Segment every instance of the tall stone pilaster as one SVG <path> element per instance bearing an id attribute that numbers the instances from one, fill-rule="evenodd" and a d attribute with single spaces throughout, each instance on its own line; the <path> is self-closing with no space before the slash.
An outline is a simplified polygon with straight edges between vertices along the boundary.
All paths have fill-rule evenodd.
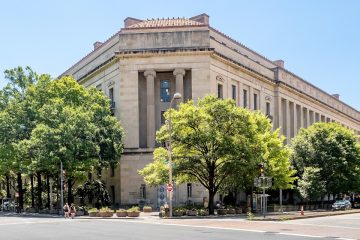
<path id="1" fill-rule="evenodd" d="M 173 73 L 176 79 L 176 87 L 175 92 L 180 93 L 182 97 L 179 101 L 183 101 L 184 99 L 184 89 L 183 84 L 184 86 L 184 80 L 185 70 L 180 68 L 173 70 Z"/>
<path id="2" fill-rule="evenodd" d="M 147 144 L 148 148 L 154 148 L 155 146 L 155 87 L 154 89 L 156 73 L 154 70 L 147 70 L 143 73 L 146 78 L 147 88 Z"/>

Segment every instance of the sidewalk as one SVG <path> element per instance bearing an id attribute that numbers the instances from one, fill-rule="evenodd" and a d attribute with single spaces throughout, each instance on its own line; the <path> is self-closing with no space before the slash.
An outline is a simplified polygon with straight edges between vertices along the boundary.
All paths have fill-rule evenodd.
<path id="1" fill-rule="evenodd" d="M 360 213 L 360 209 L 351 209 L 353 210 L 341 211 L 335 211 L 317 210 L 305 211 L 303 216 L 300 211 L 284 212 L 273 212 L 267 213 L 265 218 L 260 214 L 254 214 L 253 218 L 248 218 L 246 214 L 230 215 L 225 215 L 217 216 L 219 215 L 201 216 L 187 216 L 167 218 L 159 218 L 159 212 L 146 213 L 142 212 L 139 217 L 122 217 L 124 218 L 117 217 L 114 213 L 113 217 L 100 217 L 78 216 L 74 217 L 77 219 L 115 219 L 124 220 L 128 219 L 135 220 L 150 220 L 150 221 L 162 219 L 166 220 L 169 219 L 175 220 L 188 219 L 188 220 L 195 219 L 214 219 L 212 220 L 220 219 L 242 219 L 252 221 L 283 221 L 299 219 L 311 218 L 329 216 L 349 214 Z M 19 217 L 42 218 L 64 218 L 60 215 L 50 214 L 28 213 L 24 213 L 4 212 L 0 211 L 0 217 Z"/>

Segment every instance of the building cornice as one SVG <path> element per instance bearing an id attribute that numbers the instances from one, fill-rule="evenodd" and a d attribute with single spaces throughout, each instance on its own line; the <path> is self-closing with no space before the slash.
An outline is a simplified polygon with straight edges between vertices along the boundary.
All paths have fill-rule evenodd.
<path id="1" fill-rule="evenodd" d="M 317 104 L 320 104 L 334 112 L 340 113 L 341 114 L 345 117 L 349 118 L 354 121 L 358 124 L 360 124 L 360 120 L 357 119 L 335 108 L 328 104 L 323 102 L 312 96 L 288 84 L 281 81 L 277 81 L 277 85 L 280 87 L 292 92 L 293 93 L 301 97 L 307 97 L 307 101 L 308 100 Z"/>
<path id="2" fill-rule="evenodd" d="M 89 71 L 84 75 L 78 78 L 77 81 L 80 83 L 85 81 L 94 76 L 100 72 L 103 71 L 111 66 L 117 62 L 118 62 L 118 59 L 115 55 L 110 58 L 102 63 L 98 65 Z"/>
<path id="3" fill-rule="evenodd" d="M 260 80 L 265 81 L 274 85 L 282 86 L 285 87 L 290 90 L 290 89 L 294 92 L 298 93 L 301 97 L 305 96 L 309 99 L 311 99 L 311 101 L 319 103 L 328 108 L 339 113 L 340 113 L 348 118 L 349 118 L 360 124 L 360 120 L 357 119 L 339 110 L 328 104 L 323 102 L 312 96 L 284 82 L 276 80 L 274 80 L 255 71 L 234 60 L 227 57 L 215 51 L 214 51 L 212 55 L 215 58 L 220 61 L 228 64 L 240 70 L 245 73 L 250 75 Z"/>
<path id="4" fill-rule="evenodd" d="M 252 69 L 240 63 L 229 58 L 218 52 L 214 51 L 213 52 L 212 57 L 224 63 L 228 64 L 237 69 L 255 78 L 268 83 L 275 86 L 276 84 L 276 82 L 272 79 L 255 71 Z"/>
<path id="5" fill-rule="evenodd" d="M 209 48 L 168 48 L 164 49 L 150 49 L 122 50 L 118 52 L 115 53 L 115 56 L 120 59 L 129 58 L 146 57 L 150 57 L 162 55 L 171 56 L 179 56 L 200 55 L 210 55 L 213 51 L 213 49 Z"/>

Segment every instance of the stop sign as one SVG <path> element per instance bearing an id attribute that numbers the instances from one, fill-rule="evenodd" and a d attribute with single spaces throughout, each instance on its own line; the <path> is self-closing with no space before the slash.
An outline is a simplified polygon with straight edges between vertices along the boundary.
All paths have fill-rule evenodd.
<path id="1" fill-rule="evenodd" d="M 173 190 L 173 185 L 172 184 L 168 184 L 167 186 L 167 190 L 168 192 L 172 192 Z"/>

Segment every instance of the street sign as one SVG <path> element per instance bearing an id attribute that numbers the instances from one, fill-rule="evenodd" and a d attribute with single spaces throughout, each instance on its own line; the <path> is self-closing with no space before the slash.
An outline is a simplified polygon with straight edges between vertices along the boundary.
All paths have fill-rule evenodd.
<path id="1" fill-rule="evenodd" d="M 172 192 L 173 190 L 173 185 L 169 183 L 167 186 L 167 190 L 168 192 Z"/>

